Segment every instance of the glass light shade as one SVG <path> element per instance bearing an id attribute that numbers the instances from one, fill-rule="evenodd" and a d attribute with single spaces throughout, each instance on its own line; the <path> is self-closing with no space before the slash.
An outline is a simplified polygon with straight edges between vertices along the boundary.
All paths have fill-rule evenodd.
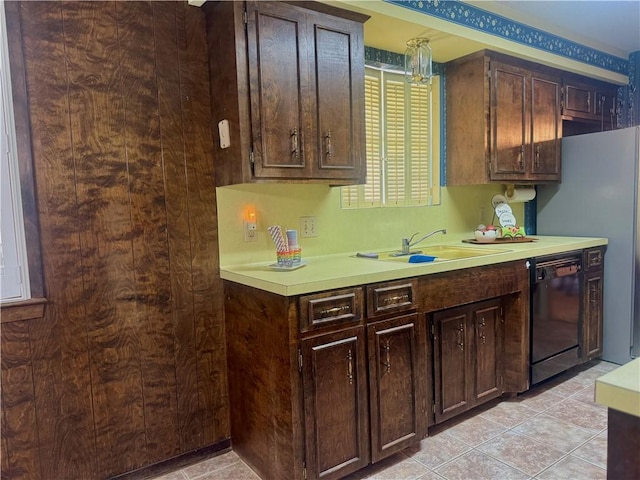
<path id="1" fill-rule="evenodd" d="M 424 38 L 415 38 L 407 41 L 407 48 L 405 52 L 405 73 L 408 84 L 425 84 L 429 83 L 433 75 L 432 64 L 432 54 L 428 39 Z"/>

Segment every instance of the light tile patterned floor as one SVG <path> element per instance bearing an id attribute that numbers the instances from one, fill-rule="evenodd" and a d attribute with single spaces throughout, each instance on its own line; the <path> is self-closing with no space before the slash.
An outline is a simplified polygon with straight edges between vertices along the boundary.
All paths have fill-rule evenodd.
<path id="1" fill-rule="evenodd" d="M 350 476 L 348 480 L 374 479 L 387 480 L 509 480 L 513 479 L 584 480 L 606 480 L 607 410 L 593 402 L 595 379 L 619 366 L 608 362 L 594 361 L 515 398 L 504 400 L 470 412 L 441 426 L 421 443 Z M 154 479 L 160 480 L 259 480 L 258 476 L 233 452 L 229 452 Z"/>

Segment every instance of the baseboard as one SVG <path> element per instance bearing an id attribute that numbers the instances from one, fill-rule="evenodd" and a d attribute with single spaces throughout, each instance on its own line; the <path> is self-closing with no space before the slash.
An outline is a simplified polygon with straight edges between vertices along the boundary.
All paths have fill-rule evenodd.
<path id="1" fill-rule="evenodd" d="M 141 480 L 151 478 L 165 474 L 185 467 L 198 462 L 227 452 L 231 450 L 231 439 L 226 439 L 217 443 L 179 455 L 145 467 L 110 478 L 113 480 Z"/>

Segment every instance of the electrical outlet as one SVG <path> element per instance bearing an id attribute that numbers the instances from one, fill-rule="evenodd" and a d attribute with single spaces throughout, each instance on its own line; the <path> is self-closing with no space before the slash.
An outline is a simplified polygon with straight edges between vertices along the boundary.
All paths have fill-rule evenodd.
<path id="1" fill-rule="evenodd" d="M 251 222 L 244 220 L 243 222 L 244 240 L 246 242 L 253 242 L 257 241 L 257 222 Z"/>
<path id="2" fill-rule="evenodd" d="M 316 237 L 318 236 L 317 223 L 317 216 L 306 216 L 304 217 L 300 217 L 300 228 L 301 232 L 300 233 L 302 238 Z"/>

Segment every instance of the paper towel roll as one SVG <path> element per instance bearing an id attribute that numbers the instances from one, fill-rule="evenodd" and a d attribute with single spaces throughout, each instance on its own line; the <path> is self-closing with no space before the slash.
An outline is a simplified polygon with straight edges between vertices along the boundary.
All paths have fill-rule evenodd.
<path id="1" fill-rule="evenodd" d="M 513 190 L 513 195 L 509 196 L 507 191 L 505 191 L 505 197 L 509 203 L 519 203 L 529 201 L 534 199 L 536 195 L 535 189 L 531 187 L 527 188 L 517 188 Z"/>

